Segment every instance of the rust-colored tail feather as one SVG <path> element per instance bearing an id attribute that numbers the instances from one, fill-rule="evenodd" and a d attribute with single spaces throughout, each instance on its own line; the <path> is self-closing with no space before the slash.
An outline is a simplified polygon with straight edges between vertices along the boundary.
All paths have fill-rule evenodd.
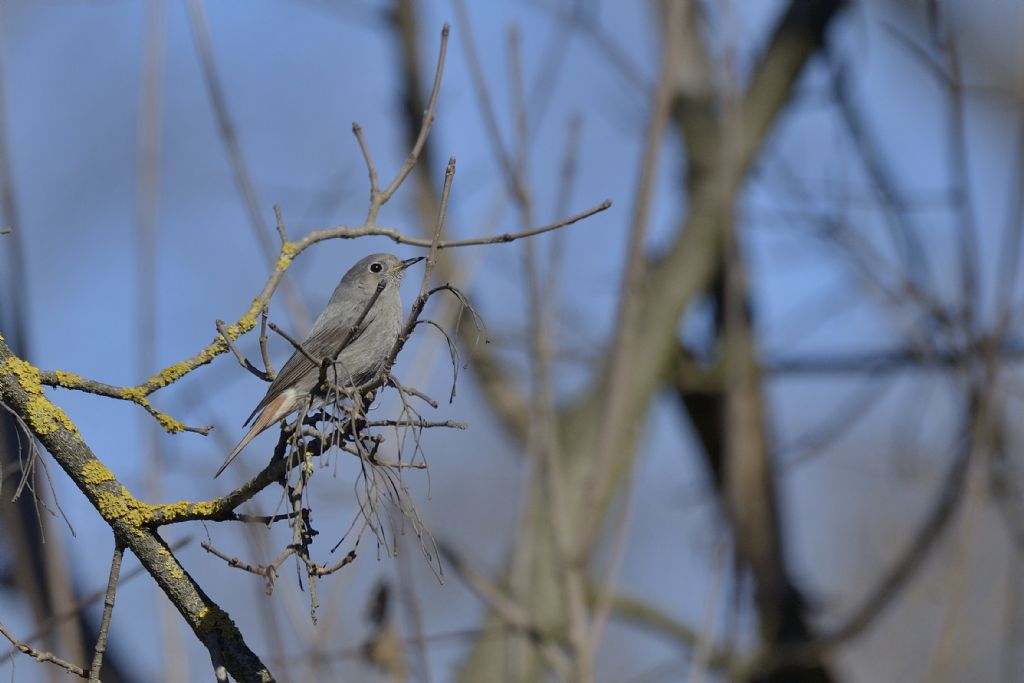
<path id="1" fill-rule="evenodd" d="M 214 478 L 218 477 L 226 468 L 254 438 L 287 414 L 290 408 L 291 392 L 287 391 L 271 401 L 255 420 L 249 430 L 224 461 L 215 474 Z"/>

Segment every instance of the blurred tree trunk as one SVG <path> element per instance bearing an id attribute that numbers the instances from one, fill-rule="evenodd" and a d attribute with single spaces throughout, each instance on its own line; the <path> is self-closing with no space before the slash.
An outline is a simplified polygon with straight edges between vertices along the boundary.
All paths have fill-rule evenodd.
<path id="1" fill-rule="evenodd" d="M 581 540 L 601 521 L 593 518 L 589 503 L 596 494 L 600 518 L 634 463 L 637 439 L 654 395 L 663 388 L 676 386 L 678 324 L 689 303 L 722 279 L 722 243 L 731 210 L 748 171 L 778 115 L 792 98 L 798 74 L 823 43 L 827 29 L 843 3 L 793 0 L 781 16 L 738 107 L 737 128 L 726 130 L 717 110 L 706 61 L 694 72 L 694 61 L 699 55 L 688 42 L 683 49 L 687 63 L 680 69 L 681 91 L 675 112 L 687 144 L 687 214 L 681 218 L 675 240 L 660 257 L 647 259 L 645 288 L 640 303 L 638 338 L 642 343 L 635 351 L 616 414 L 603 415 L 608 384 L 607 362 L 582 397 L 560 409 L 556 422 L 562 462 L 564 523 Z M 757 605 L 764 640 L 810 639 L 798 593 L 786 573 L 775 512 L 771 464 L 761 430 L 757 366 L 748 354 L 732 412 L 757 429 L 751 440 L 725 445 L 721 390 L 682 395 L 706 447 L 708 465 L 716 474 L 717 491 L 735 524 L 737 550 L 759 586 Z M 544 632 L 565 633 L 567 608 L 559 574 L 564 571 L 550 531 L 554 511 L 549 497 L 538 489 L 518 541 L 530 546 L 510 548 L 508 575 L 528 575 L 529 593 L 522 597 L 532 625 Z M 525 398 L 519 396 L 498 363 L 474 342 L 476 333 L 468 319 L 459 331 L 485 396 L 516 440 L 526 444 Z M 414 139 L 424 107 L 417 72 L 418 48 L 413 4 L 408 0 L 398 0 L 393 14 L 402 51 L 407 136 Z M 466 682 L 501 680 L 507 670 L 506 644 L 494 638 L 479 638 L 458 674 Z M 723 482 L 725 447 L 733 452 L 733 473 L 743 473 L 737 462 L 755 466 L 758 496 L 754 508 L 730 506 Z M 430 225 L 436 203 L 429 148 L 417 170 L 417 204 L 424 225 Z M 814 681 L 831 680 L 823 666 L 812 662 L 799 670 L 772 672 L 763 680 Z M 592 494 L 594 454 L 603 449 L 612 454 L 604 488 Z M 515 663 L 525 680 L 542 680 L 543 667 L 535 653 L 527 661 Z M 772 530 L 754 549 L 751 534 L 757 511 L 768 515 L 763 522 Z M 611 419 L 612 444 L 598 444 L 599 424 Z M 725 160 L 718 150 L 725 134 L 733 135 L 734 154 Z M 493 634 L 503 623 L 492 612 L 481 630 Z M 689 13 L 681 35 L 698 35 L 693 13 Z M 753 352 L 749 338 L 738 347 Z M 748 336 L 749 326 L 742 324 L 737 333 Z M 537 476 L 532 485 L 545 486 Z"/>

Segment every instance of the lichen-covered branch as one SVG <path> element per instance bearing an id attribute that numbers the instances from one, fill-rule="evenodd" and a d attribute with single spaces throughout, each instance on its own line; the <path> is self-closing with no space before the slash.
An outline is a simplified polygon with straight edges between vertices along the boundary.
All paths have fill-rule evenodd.
<path id="1" fill-rule="evenodd" d="M 222 665 L 239 681 L 272 681 L 274 676 L 247 645 L 231 618 L 208 597 L 183 568 L 153 528 L 153 507 L 137 499 L 93 453 L 69 418 L 44 395 L 38 369 L 14 355 L 0 336 L 0 399 L 23 419 L 37 438 L 110 526 L 117 540 L 136 556 L 208 650 L 215 665 Z"/>

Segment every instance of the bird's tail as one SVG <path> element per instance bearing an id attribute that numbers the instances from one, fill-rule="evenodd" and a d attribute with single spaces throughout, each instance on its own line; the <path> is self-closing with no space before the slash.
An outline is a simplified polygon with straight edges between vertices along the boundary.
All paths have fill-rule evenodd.
<path id="1" fill-rule="evenodd" d="M 251 441 L 258 435 L 290 412 L 295 400 L 295 391 L 287 390 L 270 402 L 253 423 L 249 430 L 224 461 L 213 477 L 217 478 Z"/>
<path id="2" fill-rule="evenodd" d="M 257 424 L 254 424 L 227 457 L 216 472 L 213 478 L 217 478 L 240 453 L 262 430 L 257 430 Z"/>

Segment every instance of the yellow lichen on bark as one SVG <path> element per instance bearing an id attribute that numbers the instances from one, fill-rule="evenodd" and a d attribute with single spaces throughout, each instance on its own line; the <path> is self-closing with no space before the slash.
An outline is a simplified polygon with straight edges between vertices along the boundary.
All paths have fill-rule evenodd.
<path id="1" fill-rule="evenodd" d="M 164 387 L 176 381 L 196 368 L 209 362 L 226 348 L 226 343 L 219 337 L 214 343 L 204 349 L 194 358 L 171 365 L 149 379 L 146 384 L 160 388 Z"/>
<path id="2" fill-rule="evenodd" d="M 256 323 L 256 313 L 258 313 L 258 309 L 254 312 L 251 307 L 249 312 L 238 321 L 227 328 L 227 332 L 232 341 L 236 340 L 241 336 L 255 327 Z M 258 303 L 254 301 L 254 305 Z"/>
<path id="3" fill-rule="evenodd" d="M 97 501 L 96 505 L 102 516 L 109 521 L 122 521 L 137 535 L 142 535 L 142 530 L 153 520 L 155 507 L 138 500 L 122 485 L 117 493 L 105 489 L 96 491 Z"/>
<path id="4" fill-rule="evenodd" d="M 121 521 L 131 528 L 136 535 L 141 535 L 143 527 L 147 526 L 153 520 L 158 506 L 153 506 L 138 500 L 122 485 L 115 492 L 101 486 L 116 480 L 112 472 L 98 459 L 93 458 L 84 464 L 80 472 L 82 481 L 91 488 L 96 498 L 96 506 L 103 518 L 110 522 Z"/>
<path id="5" fill-rule="evenodd" d="M 149 392 L 145 387 L 140 386 L 138 387 L 126 387 L 120 391 L 123 398 L 144 406 L 148 404 L 146 397 Z"/>
<path id="6" fill-rule="evenodd" d="M 186 427 L 184 423 L 173 418 L 166 414 L 156 411 L 154 415 L 158 422 L 165 431 L 172 434 L 185 431 Z"/>
<path id="7" fill-rule="evenodd" d="M 158 388 L 163 388 L 176 381 L 193 370 L 210 362 L 228 349 L 227 343 L 223 338 L 218 336 L 213 342 L 192 358 L 169 366 L 147 380 L 146 389 L 147 394 Z M 256 315 L 251 311 L 237 322 L 228 327 L 228 334 L 233 341 L 256 326 Z"/>
<path id="8" fill-rule="evenodd" d="M 5 373 L 15 374 L 19 384 L 28 396 L 26 407 L 27 421 L 34 432 L 40 435 L 49 434 L 62 428 L 80 438 L 77 427 L 60 408 L 47 399 L 42 389 L 39 370 L 27 362 L 17 357 L 11 357 L 0 370 Z"/>
<path id="9" fill-rule="evenodd" d="M 127 388 L 121 392 L 125 398 L 137 402 L 157 389 L 166 387 L 197 368 L 210 362 L 229 349 L 224 337 L 218 336 L 214 341 L 192 358 L 176 363 L 165 368 L 138 387 Z M 253 300 L 246 314 L 227 328 L 228 337 L 233 341 L 253 329 L 256 325 L 258 316 L 264 304 L 258 298 Z M 294 246 L 285 245 L 281 252 L 292 254 L 296 251 Z"/>
<path id="10" fill-rule="evenodd" d="M 160 546 L 158 552 L 164 560 L 165 568 L 172 579 L 179 580 L 184 579 L 185 575 L 179 563 L 175 560 L 173 556 L 167 548 Z"/>
<path id="11" fill-rule="evenodd" d="M 292 242 L 287 242 L 281 246 L 281 255 L 276 264 L 277 269 L 282 270 L 287 269 L 299 250 L 297 244 Z"/>
<path id="12" fill-rule="evenodd" d="M 194 516 L 201 518 L 208 518 L 220 510 L 216 500 L 195 502 L 184 500 L 173 503 L 164 504 L 156 507 L 155 512 L 160 518 L 161 523 L 172 523 L 183 518 Z"/>
<path id="13" fill-rule="evenodd" d="M 58 385 L 64 388 L 73 389 L 81 387 L 85 384 L 85 379 L 79 375 L 73 373 L 60 370 L 56 370 L 54 373 L 57 379 Z"/>
<path id="14" fill-rule="evenodd" d="M 100 484 L 107 481 L 114 481 L 115 477 L 111 471 L 98 459 L 93 458 L 87 461 L 83 466 L 80 473 L 83 482 L 88 485 L 93 486 Z"/>

